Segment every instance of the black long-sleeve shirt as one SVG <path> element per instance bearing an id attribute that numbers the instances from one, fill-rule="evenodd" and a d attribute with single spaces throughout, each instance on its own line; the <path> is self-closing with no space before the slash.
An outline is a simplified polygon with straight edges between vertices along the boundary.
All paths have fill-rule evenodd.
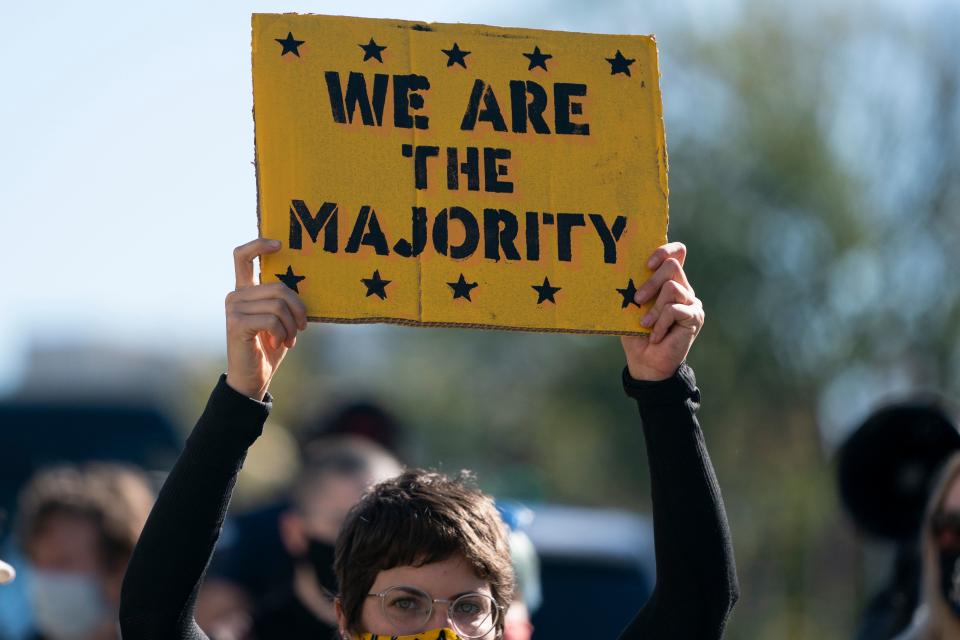
<path id="1" fill-rule="evenodd" d="M 684 364 L 672 378 L 658 382 L 635 382 L 624 369 L 624 390 L 637 401 L 646 439 L 651 480 L 657 572 L 654 593 L 621 635 L 619 640 L 720 639 L 728 615 L 738 596 L 731 541 L 720 492 L 695 414 L 700 398 L 691 369 Z M 237 476 L 249 448 L 260 435 L 272 401 L 257 402 L 231 389 L 222 376 L 182 453 L 163 486 L 129 564 L 122 591 L 120 621 L 124 640 L 200 640 L 208 638 L 193 619 L 195 600 L 221 528 Z"/>

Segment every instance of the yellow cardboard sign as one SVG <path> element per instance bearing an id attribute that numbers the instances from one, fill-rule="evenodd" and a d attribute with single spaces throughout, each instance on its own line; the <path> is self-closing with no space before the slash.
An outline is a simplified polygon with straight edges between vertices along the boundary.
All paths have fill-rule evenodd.
<path id="1" fill-rule="evenodd" d="M 639 321 L 645 311 L 632 302 L 632 292 L 648 277 L 645 260 L 667 238 L 667 166 L 656 45 L 652 36 L 605 35 L 295 14 L 254 14 L 252 46 L 260 236 L 282 240 L 283 250 L 262 260 L 263 281 L 283 281 L 301 294 L 314 321 L 373 322 L 615 334 L 642 333 Z"/>

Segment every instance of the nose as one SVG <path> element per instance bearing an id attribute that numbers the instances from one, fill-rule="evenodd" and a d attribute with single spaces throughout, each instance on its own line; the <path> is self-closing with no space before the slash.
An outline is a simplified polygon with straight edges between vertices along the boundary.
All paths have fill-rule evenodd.
<path id="1" fill-rule="evenodd" d="M 427 624 L 426 630 L 437 629 L 450 626 L 449 619 L 449 605 L 446 603 L 439 602 L 434 603 L 433 610 Z"/>

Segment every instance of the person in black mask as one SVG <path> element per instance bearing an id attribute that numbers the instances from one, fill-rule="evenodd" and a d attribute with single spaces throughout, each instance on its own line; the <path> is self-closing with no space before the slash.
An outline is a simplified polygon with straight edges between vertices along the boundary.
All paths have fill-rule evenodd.
<path id="1" fill-rule="evenodd" d="M 333 602 L 338 589 L 333 568 L 335 540 L 348 511 L 371 485 L 399 474 L 402 470 L 398 461 L 384 449 L 368 439 L 356 436 L 328 436 L 309 443 L 304 450 L 304 465 L 293 488 L 291 508 L 281 515 L 279 524 L 283 544 L 294 561 L 293 578 L 289 588 L 275 595 L 254 617 L 253 636 L 259 640 L 277 638 L 318 640 L 331 637 L 336 629 L 336 615 Z"/>
<path id="2" fill-rule="evenodd" d="M 960 640 L 960 454 L 955 454 L 946 464 L 939 483 L 931 496 L 922 534 L 923 576 L 923 600 L 911 626 L 895 640 Z"/>

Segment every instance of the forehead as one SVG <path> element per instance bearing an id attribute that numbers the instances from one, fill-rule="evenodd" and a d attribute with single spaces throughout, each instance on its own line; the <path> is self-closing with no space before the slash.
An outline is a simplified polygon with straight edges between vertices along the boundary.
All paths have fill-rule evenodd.
<path id="1" fill-rule="evenodd" d="M 477 592 L 491 594 L 490 584 L 475 575 L 467 562 L 461 555 L 458 554 L 444 560 L 419 566 L 402 566 L 380 571 L 371 588 L 371 593 L 380 592 L 392 586 L 412 586 L 424 591 L 435 598 L 448 598 L 467 592 Z"/>
<path id="2" fill-rule="evenodd" d="M 45 569 L 68 571 L 81 571 L 97 569 L 100 561 L 98 542 L 98 530 L 95 524 L 88 518 L 76 515 L 54 513 L 47 516 L 33 538 L 27 542 L 28 551 L 33 563 L 40 568 Z"/>
<path id="3" fill-rule="evenodd" d="M 362 476 L 351 477 L 331 473 L 323 476 L 321 480 L 303 489 L 297 501 L 298 510 L 304 515 L 309 516 L 318 515 L 325 518 L 331 514 L 341 521 L 348 510 L 360 500 L 369 485 L 368 480 Z"/>

